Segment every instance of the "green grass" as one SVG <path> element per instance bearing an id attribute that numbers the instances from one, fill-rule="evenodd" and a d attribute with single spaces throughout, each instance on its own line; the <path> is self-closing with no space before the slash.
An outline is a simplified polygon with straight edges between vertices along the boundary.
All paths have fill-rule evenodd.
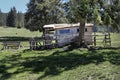
<path id="1" fill-rule="evenodd" d="M 0 28 L 0 50 L 1 50 L 3 46 L 2 47 L 2 42 L 5 41 L 21 41 L 22 46 L 30 46 L 29 45 L 29 39 L 32 37 L 41 37 L 42 33 L 38 31 L 32 32 L 24 28 L 19 29 L 15 28 L 1 27 Z M 27 47 L 28 48 L 30 47 Z M 24 47 L 24 48 L 25 48 L 25 47 Z"/>
<path id="2" fill-rule="evenodd" d="M 114 47 L 120 47 L 120 33 L 111 33 L 111 46 Z M 98 36 L 95 38 L 99 40 L 95 41 L 98 43 L 95 45 L 100 46 L 104 46 L 103 40 L 104 38 L 104 36 Z M 102 34 L 104 33 L 96 33 L 97 35 Z"/>
<path id="3" fill-rule="evenodd" d="M 31 51 L 28 49 L 29 47 L 25 48 L 23 48 L 19 50 L 5 50 L 7 51 L 0 50 L 0 80 L 119 80 L 120 78 L 120 49 L 113 50 L 111 49 L 107 50 L 107 49 L 92 51 L 76 49 L 69 51 L 65 51 L 61 48 L 51 49 L 53 50 L 47 50 Z M 37 37 L 41 36 L 41 33 L 37 31 L 38 32 L 30 32 L 30 31 L 23 28 L 22 29 L 10 28 L 6 28 L 0 27 L 0 48 L 1 50 L 3 46 L 1 45 L 2 41 L 7 40 L 16 41 L 14 40 L 19 40 L 21 41 L 23 46 L 29 46 L 29 42 L 28 41 L 30 37 Z M 120 47 L 120 37 L 119 39 L 120 34 L 114 33 L 113 32 L 111 37 L 112 41 L 112 46 L 115 47 Z"/>
<path id="4" fill-rule="evenodd" d="M 111 37 L 111 42 L 112 40 L 111 44 L 112 42 L 112 46 L 116 47 L 120 47 L 120 32 L 119 34 L 115 33 L 113 33 Z"/>
<path id="5" fill-rule="evenodd" d="M 13 37 L 37 37 L 41 36 L 41 33 L 39 31 L 33 32 L 30 31 L 24 28 L 19 29 L 15 28 L 1 27 L 0 28 L 0 37 L 5 37 L 6 36 L 11 37 L 15 36 Z"/>
<path id="6" fill-rule="evenodd" d="M 91 78 L 93 80 L 119 80 L 120 76 L 120 49 L 118 50 L 101 50 L 93 51 L 74 49 L 76 50 L 65 52 L 67 51 L 63 51 L 60 47 L 60 49 L 47 50 L 37 51 L 31 51 L 27 50 L 16 52 L 1 52 L 0 57 L 0 80 L 87 80 Z"/>
<path id="7" fill-rule="evenodd" d="M 41 37 L 42 33 L 38 31 L 32 32 L 24 28 L 19 29 L 15 28 L 1 27 L 0 27 L 0 49 L 2 49 L 2 44 L 1 46 L 2 43 L 1 42 L 6 41 L 21 41 L 22 45 L 23 46 L 29 46 L 29 41 L 28 43 L 29 39 L 29 38 L 34 37 Z M 112 47 L 120 47 L 120 37 L 119 39 L 120 34 L 116 33 L 111 33 L 111 35 Z M 103 45 L 102 41 L 98 41 L 101 43 L 97 43 L 98 47 L 100 44 L 100 46 L 104 46 Z M 104 37 L 99 37 L 102 38 Z M 30 47 L 26 47 L 28 48 Z"/>

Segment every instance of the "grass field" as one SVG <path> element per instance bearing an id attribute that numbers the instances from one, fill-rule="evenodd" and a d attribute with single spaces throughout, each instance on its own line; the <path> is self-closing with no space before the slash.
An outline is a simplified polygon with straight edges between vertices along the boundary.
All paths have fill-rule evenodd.
<path id="1" fill-rule="evenodd" d="M 41 33 L 38 31 L 34 32 L 30 32 L 30 31 L 23 28 L 19 29 L 15 28 L 9 28 L 5 27 L 4 29 L 4 27 L 0 27 L 0 37 L 5 37 L 6 36 L 11 37 L 15 36 L 16 37 L 37 37 L 41 36 Z"/>
<path id="2" fill-rule="evenodd" d="M 20 29 L 14 28 L 0 27 L 0 51 L 2 49 L 2 45 L 1 45 L 3 41 L 21 41 L 22 46 L 29 46 L 29 38 L 34 37 L 39 37 L 43 34 L 38 31 L 32 32 L 29 31 L 29 30 L 22 28 Z"/>
<path id="3" fill-rule="evenodd" d="M 60 48 L 58 49 L 49 50 L 35 51 L 31 51 L 27 50 L 14 52 L 1 52 L 0 55 L 0 80 L 119 80 L 120 78 L 120 49 L 118 50 L 98 50 L 94 51 L 82 50 L 77 49 L 70 51 L 62 51 L 64 50 Z"/>
<path id="4" fill-rule="evenodd" d="M 120 33 L 111 33 L 111 47 L 120 47 Z M 100 40 L 97 40 L 97 46 L 103 46 L 103 40 L 100 39 L 104 39 L 104 36 L 98 36 L 95 38 Z M 102 33 L 95 33 L 98 35 L 104 34 Z"/>
<path id="5" fill-rule="evenodd" d="M 30 31 L 23 28 L 19 29 L 15 28 L 8 28 L 0 27 L 0 42 L 4 41 L 8 41 L 6 40 L 11 41 L 21 41 L 23 46 L 29 46 L 29 41 L 28 43 L 29 39 L 29 38 L 34 37 L 41 37 L 42 33 L 38 31 L 32 32 L 30 32 Z M 119 38 L 120 34 L 116 33 L 111 33 L 111 35 L 112 47 L 120 47 L 120 36 Z M 103 46 L 103 44 L 101 40 L 100 43 L 97 43 L 101 45 L 99 46 Z M 0 46 L 0 49 L 2 49 L 2 46 Z"/>
<path id="6" fill-rule="evenodd" d="M 64 51 L 63 48 L 58 48 L 50 50 L 43 50 L 35 51 L 31 51 L 27 48 L 23 49 L 17 50 L 8 50 L 6 51 L 0 50 L 0 80 L 119 80 L 120 78 L 120 49 L 107 49 L 90 51 L 86 49 L 76 49 L 69 51 Z M 0 42 L 4 41 L 5 40 L 18 40 L 22 41 L 22 45 L 27 45 L 29 44 L 28 40 L 30 36 L 31 37 L 41 36 L 41 33 L 39 32 L 31 32 L 25 29 L 5 28 L 0 27 Z M 114 33 L 113 35 L 113 32 L 111 37 L 112 39 L 112 46 L 119 47 L 120 47 L 120 37 L 119 39 L 120 34 Z M 0 43 L 0 49 L 2 49 L 2 45 Z"/>

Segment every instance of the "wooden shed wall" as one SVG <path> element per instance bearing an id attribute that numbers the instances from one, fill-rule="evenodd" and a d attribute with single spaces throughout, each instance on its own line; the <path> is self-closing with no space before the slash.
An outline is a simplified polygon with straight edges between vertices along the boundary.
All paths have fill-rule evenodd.
<path id="1" fill-rule="evenodd" d="M 76 28 L 68 28 L 57 30 L 56 29 L 55 33 L 57 40 L 59 46 L 62 46 L 66 44 L 71 42 L 71 40 L 75 38 L 75 37 L 79 35 L 78 30 L 77 32 L 78 27 L 74 27 Z M 87 28 L 87 32 L 85 32 L 85 37 L 84 37 L 86 42 L 90 44 L 91 42 L 92 44 L 92 27 L 85 27 Z M 61 30 L 70 30 L 70 33 L 61 34 L 60 31 Z"/>

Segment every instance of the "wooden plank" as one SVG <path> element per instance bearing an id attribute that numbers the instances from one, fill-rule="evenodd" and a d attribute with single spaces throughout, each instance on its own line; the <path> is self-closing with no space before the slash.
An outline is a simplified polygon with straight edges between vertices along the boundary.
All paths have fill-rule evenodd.
<path id="1" fill-rule="evenodd" d="M 16 41 L 18 42 L 14 41 L 8 41 L 6 42 L 7 41 L 3 42 L 3 46 L 4 50 L 8 49 L 9 47 L 12 48 L 14 47 L 15 48 L 19 49 L 21 45 L 20 46 L 20 42 Z"/>

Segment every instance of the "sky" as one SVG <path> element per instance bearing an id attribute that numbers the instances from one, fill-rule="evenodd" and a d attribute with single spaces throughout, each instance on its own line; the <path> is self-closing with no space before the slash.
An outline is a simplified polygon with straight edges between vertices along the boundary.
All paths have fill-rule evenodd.
<path id="1" fill-rule="evenodd" d="M 29 0 L 0 0 L 0 8 L 2 12 L 6 13 L 10 11 L 10 7 L 11 9 L 14 5 L 15 6 L 17 11 L 20 11 L 24 13 L 26 12 L 27 8 L 26 4 L 29 3 Z"/>

